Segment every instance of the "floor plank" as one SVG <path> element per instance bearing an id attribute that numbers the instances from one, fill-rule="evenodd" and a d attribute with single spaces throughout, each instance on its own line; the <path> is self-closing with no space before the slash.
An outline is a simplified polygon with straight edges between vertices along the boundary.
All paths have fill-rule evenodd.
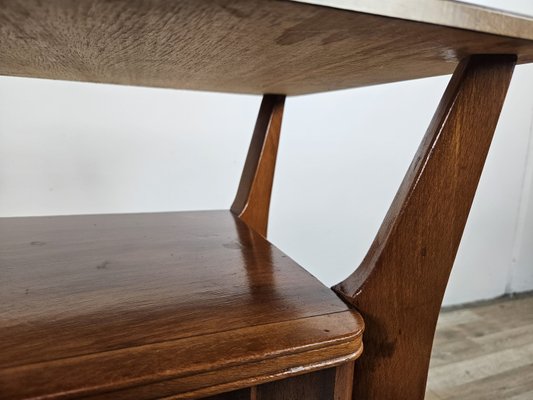
<path id="1" fill-rule="evenodd" d="M 442 312 L 438 323 L 431 363 L 426 400 L 446 400 L 450 399 L 473 400 L 507 399 L 514 400 L 533 399 L 533 294 L 501 299 L 467 307 Z"/>
<path id="2" fill-rule="evenodd" d="M 447 388 L 446 392 L 438 392 L 441 399 L 451 399 L 474 400 L 482 399 L 487 400 L 495 400 L 508 399 L 520 396 L 525 396 L 526 393 L 530 393 L 533 389 L 533 380 L 531 379 L 533 372 L 533 362 L 528 365 L 485 377 L 485 378 L 469 382 L 465 384 Z M 524 397 L 530 400 L 533 397 Z"/>

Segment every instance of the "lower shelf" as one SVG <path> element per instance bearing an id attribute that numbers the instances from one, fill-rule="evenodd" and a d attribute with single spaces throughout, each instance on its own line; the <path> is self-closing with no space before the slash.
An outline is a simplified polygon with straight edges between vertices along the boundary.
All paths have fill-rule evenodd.
<path id="1" fill-rule="evenodd" d="M 90 397 L 151 399 L 159 397 L 196 398 L 329 367 L 357 358 L 361 351 L 362 320 L 358 313 L 350 309 L 332 292 L 280 251 L 227 211 L 17 218 L 0 218 L 0 344 L 0 397 L 9 399 Z"/>

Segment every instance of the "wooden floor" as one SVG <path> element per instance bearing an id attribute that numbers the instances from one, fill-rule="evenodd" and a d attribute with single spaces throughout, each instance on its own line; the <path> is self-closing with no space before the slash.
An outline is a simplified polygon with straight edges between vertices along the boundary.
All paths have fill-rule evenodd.
<path id="1" fill-rule="evenodd" d="M 533 295 L 529 294 L 510 299 L 506 298 L 479 305 L 441 312 L 432 357 L 426 400 L 460 399 L 465 400 L 484 399 L 533 400 Z"/>

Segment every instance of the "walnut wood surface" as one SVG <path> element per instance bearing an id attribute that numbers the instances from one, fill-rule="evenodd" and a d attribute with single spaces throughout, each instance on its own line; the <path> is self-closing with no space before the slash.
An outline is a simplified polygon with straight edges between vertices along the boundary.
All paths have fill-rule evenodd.
<path id="1" fill-rule="evenodd" d="M 354 376 L 354 362 L 349 362 L 340 365 L 336 368 L 335 383 L 334 396 L 334 400 L 351 400 L 352 396 Z"/>
<path id="2" fill-rule="evenodd" d="M 362 321 L 356 312 L 351 310 L 332 292 L 228 211 L 57 217 L 5 218 L 0 220 L 0 383 L 0 398 L 19 399 L 43 396 L 47 398 L 73 398 L 81 395 L 100 399 L 151 399 L 158 397 L 192 398 L 211 395 L 342 363 L 356 358 L 361 351 Z"/>
<path id="3" fill-rule="evenodd" d="M 285 96 L 275 95 L 265 95 L 262 102 L 238 189 L 231 211 L 257 232 L 266 237 L 267 231 L 270 202 L 280 135 L 281 126 Z"/>
<path id="4" fill-rule="evenodd" d="M 112 0 L 89 0 L 83 1 L 61 0 L 0 0 L 0 75 L 9 75 L 161 87 L 261 94 L 265 93 L 300 94 L 368 85 L 452 73 L 459 60 L 469 55 L 482 53 L 517 54 L 520 62 L 533 62 L 532 19 L 516 16 L 510 17 L 490 12 L 473 14 L 467 25 L 457 24 L 471 7 L 462 5 L 461 12 L 432 12 L 443 16 L 438 22 L 461 26 L 467 29 L 458 29 L 427 23 L 417 22 L 288 1 L 260 0 Z M 401 2 L 396 0 L 390 2 L 375 2 L 374 11 Z M 487 25 L 497 34 L 479 33 L 474 30 L 486 30 Z M 348 9 L 352 3 L 342 2 Z M 460 8 L 449 6 L 452 11 Z"/>
<path id="5" fill-rule="evenodd" d="M 342 397 L 337 390 L 339 384 L 343 384 L 346 382 L 339 382 L 336 378 L 339 374 L 338 370 L 349 371 L 351 365 L 353 368 L 353 362 L 349 362 L 334 368 L 325 369 L 297 376 L 252 387 L 245 390 L 230 392 L 203 399 L 201 400 L 339 400 L 350 399 L 351 397 Z"/>
<path id="6" fill-rule="evenodd" d="M 326 369 L 314 373 L 302 375 L 279 381 L 272 382 L 258 387 L 256 398 L 258 400 L 334 400 L 335 379 L 336 369 Z"/>
<path id="7" fill-rule="evenodd" d="M 361 312 L 367 326 L 364 355 L 356 364 L 354 387 L 354 399 L 423 399 L 435 326 L 444 292 L 484 163 L 498 119 L 515 63 L 515 56 L 474 56 L 460 64 L 448 86 L 428 130 L 369 252 L 358 269 L 334 289 Z"/>

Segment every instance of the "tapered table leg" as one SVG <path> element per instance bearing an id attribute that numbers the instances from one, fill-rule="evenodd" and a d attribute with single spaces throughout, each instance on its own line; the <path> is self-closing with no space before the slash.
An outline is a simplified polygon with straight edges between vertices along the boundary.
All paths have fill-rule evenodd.
<path id="1" fill-rule="evenodd" d="M 471 57 L 460 63 L 447 88 L 432 121 L 386 217 L 362 265 L 347 279 L 334 287 L 335 291 L 360 311 L 365 320 L 364 353 L 356 363 L 353 398 L 360 400 L 419 400 L 423 400 L 435 327 L 444 292 L 508 87 L 516 60 L 515 55 L 480 55 Z"/>
<path id="2" fill-rule="evenodd" d="M 284 106 L 285 96 L 281 95 L 265 95 L 263 98 L 246 160 L 238 190 L 231 211 L 240 218 L 249 226 L 262 235 L 266 237 L 271 193 L 272 188 Z"/>

